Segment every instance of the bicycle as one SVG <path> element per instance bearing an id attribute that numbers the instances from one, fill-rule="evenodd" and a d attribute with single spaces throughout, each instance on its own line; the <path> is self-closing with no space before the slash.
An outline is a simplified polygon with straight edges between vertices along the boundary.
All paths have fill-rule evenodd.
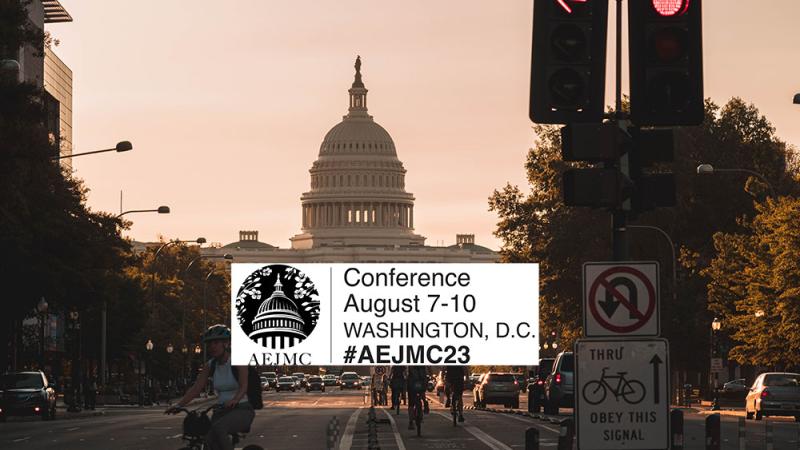
<path id="1" fill-rule="evenodd" d="M 600 379 L 590 381 L 584 386 L 582 394 L 585 401 L 591 405 L 597 405 L 604 401 L 609 391 L 609 389 L 618 402 L 620 397 L 629 404 L 634 405 L 640 403 L 644 398 L 646 394 L 646 390 L 643 384 L 636 380 L 628 380 L 625 376 L 628 372 L 617 372 L 618 376 L 606 376 L 607 366 L 602 370 Z M 618 380 L 616 387 L 612 387 L 607 380 L 614 379 Z"/>
<path id="2" fill-rule="evenodd" d="M 463 421 L 463 391 L 456 389 L 451 391 L 451 413 L 453 420 L 453 426 L 457 426 L 457 421 Z"/>
<path id="3" fill-rule="evenodd" d="M 183 423 L 183 434 L 182 439 L 186 441 L 186 445 L 178 450 L 206 450 L 209 448 L 206 442 L 206 437 L 211 427 L 212 423 L 208 415 L 209 411 L 222 409 L 220 405 L 213 405 L 205 409 L 189 410 L 185 408 L 172 408 L 175 413 L 182 412 L 186 413 Z M 241 433 L 231 433 L 232 444 L 235 446 L 243 439 L 249 431 L 249 429 Z M 243 450 L 264 450 L 260 446 L 251 444 L 244 447 Z"/>

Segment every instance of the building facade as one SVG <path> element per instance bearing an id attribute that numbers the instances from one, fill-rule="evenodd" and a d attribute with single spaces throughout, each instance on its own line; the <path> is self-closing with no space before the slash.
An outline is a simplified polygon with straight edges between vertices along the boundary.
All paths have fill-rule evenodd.
<path id="1" fill-rule="evenodd" d="M 293 263 L 316 262 L 402 263 L 419 262 L 456 263 L 497 262 L 500 256 L 490 249 L 475 244 L 473 234 L 457 234 L 455 245 L 438 247 L 425 246 L 425 237 L 414 232 L 414 196 L 406 191 L 405 180 L 406 170 L 400 160 L 393 140 L 388 132 L 369 115 L 367 107 L 367 89 L 362 81 L 360 56 L 356 59 L 354 80 L 349 90 L 348 113 L 324 137 L 310 171 L 310 190 L 301 195 L 301 232 L 291 238 L 291 248 L 284 249 L 258 241 L 258 231 L 241 231 L 238 241 L 220 247 L 203 249 L 203 254 L 210 257 L 231 254 L 236 262 L 272 262 Z"/>

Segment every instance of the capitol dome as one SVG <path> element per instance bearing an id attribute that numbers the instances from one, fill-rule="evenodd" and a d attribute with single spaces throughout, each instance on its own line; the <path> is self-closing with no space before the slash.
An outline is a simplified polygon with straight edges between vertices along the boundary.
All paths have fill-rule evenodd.
<path id="1" fill-rule="evenodd" d="M 322 139 L 317 160 L 311 165 L 311 190 L 301 195 L 302 211 L 302 233 L 292 238 L 292 248 L 307 249 L 328 246 L 410 245 L 415 246 L 424 245 L 424 237 L 414 234 L 413 221 L 414 196 L 405 191 L 405 168 L 398 158 L 394 141 L 386 129 L 374 121 L 367 108 L 367 91 L 361 77 L 361 61 L 359 56 L 355 64 L 355 78 L 349 91 L 349 109 L 342 121 L 331 128 Z"/>
<path id="2" fill-rule="evenodd" d="M 294 302 L 285 295 L 282 290 L 282 285 L 278 276 L 273 293 L 261 304 L 253 321 L 253 331 L 248 335 L 251 339 L 263 345 L 273 348 L 283 348 L 290 347 L 304 340 L 307 336 L 304 330 L 305 324 Z"/>

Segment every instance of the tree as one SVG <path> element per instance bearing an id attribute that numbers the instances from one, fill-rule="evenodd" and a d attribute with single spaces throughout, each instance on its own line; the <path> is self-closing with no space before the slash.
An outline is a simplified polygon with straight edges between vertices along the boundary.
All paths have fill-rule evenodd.
<path id="1" fill-rule="evenodd" d="M 730 330 L 734 345 L 728 356 L 741 364 L 762 365 L 784 370 L 790 367 L 800 365 L 800 199 L 787 196 L 757 204 L 757 215 L 750 221 L 742 223 L 742 231 L 733 233 L 716 233 L 713 238 L 717 255 L 702 273 L 710 279 L 708 286 L 709 308 L 720 317 L 725 330 Z"/>
<path id="2" fill-rule="evenodd" d="M 774 129 L 754 106 L 734 97 L 722 109 L 709 100 L 706 104 L 706 117 L 702 126 L 676 128 L 676 160 L 672 168 L 676 176 L 678 204 L 675 208 L 662 208 L 631 219 L 632 223 L 659 226 L 670 235 L 680 251 L 677 303 L 672 303 L 671 280 L 665 276 L 672 263 L 668 244 L 659 237 L 642 234 L 641 230 L 630 230 L 631 260 L 656 260 L 660 262 L 662 284 L 662 334 L 670 339 L 673 350 L 707 343 L 710 317 L 707 311 L 705 286 L 708 281 L 701 273 L 713 257 L 712 235 L 718 231 L 732 231 L 738 228 L 737 218 L 752 216 L 755 210 L 750 194 L 742 189 L 742 178 L 700 177 L 694 173 L 699 163 L 712 163 L 718 167 L 747 168 L 762 173 L 774 182 L 776 188 L 785 191 L 798 190 L 793 178 L 796 169 L 792 164 L 792 153 L 774 134 Z M 582 295 L 581 266 L 584 262 L 611 260 L 610 214 L 601 210 L 565 207 L 562 202 L 561 177 L 568 164 L 560 159 L 560 135 L 557 127 L 535 125 L 534 131 L 538 138 L 528 155 L 525 167 L 530 189 L 527 193 L 518 187 L 509 185 L 493 193 L 489 200 L 490 209 L 498 214 L 499 219 L 495 235 L 503 240 L 501 254 L 504 262 L 540 262 L 541 327 L 543 331 L 558 331 L 561 337 L 560 348 L 568 348 L 582 332 Z M 700 370 L 707 365 L 706 355 L 696 352 L 672 352 L 672 366 L 678 368 Z M 747 183 L 754 196 L 764 192 L 752 181 Z"/>
<path id="3" fill-rule="evenodd" d="M 12 339 L 11 329 L 16 328 L 22 319 L 30 315 L 41 296 L 46 298 L 52 311 L 74 309 L 85 310 L 114 294 L 113 287 L 129 256 L 130 244 L 120 237 L 121 222 L 111 214 L 90 211 L 85 204 L 87 189 L 50 158 L 59 153 L 56 145 L 49 140 L 42 89 L 32 84 L 18 82 L 16 77 L 0 77 L 0 208 L 0 246 L 3 250 L 3 257 L 0 261 L 0 282 L 3 287 L 4 318 L 0 322 L 0 339 L 13 346 L 19 342 L 18 336 Z M 30 2 L 0 1 L 0 56 L 11 54 L 24 45 L 31 45 L 43 52 L 44 34 L 29 22 L 25 6 Z M 0 354 L 0 369 L 9 367 L 8 352 L 3 350 Z"/>

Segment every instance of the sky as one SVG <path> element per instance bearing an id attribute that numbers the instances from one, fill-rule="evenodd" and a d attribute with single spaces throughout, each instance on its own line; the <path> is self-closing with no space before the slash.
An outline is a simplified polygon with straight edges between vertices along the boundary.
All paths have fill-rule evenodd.
<path id="1" fill-rule="evenodd" d="M 72 167 L 90 190 L 87 202 L 92 209 L 119 213 L 121 190 L 124 210 L 170 206 L 170 215 L 142 214 L 126 216 L 135 222 L 127 234 L 137 240 L 205 238 L 223 245 L 238 240 L 238 230 L 259 230 L 259 241 L 290 248 L 289 238 L 300 232 L 300 195 L 311 188 L 309 172 L 325 133 L 346 115 L 355 56 L 360 54 L 370 113 L 391 135 L 407 172 L 405 189 L 415 195 L 415 232 L 427 237 L 427 245 L 453 244 L 457 233 L 475 233 L 476 242 L 498 250 L 502 243 L 492 235 L 498 217 L 488 210 L 488 197 L 509 182 L 528 190 L 524 170 L 525 155 L 535 139 L 528 113 L 533 0 L 405 0 L 401 2 L 357 0 L 280 2 L 264 0 L 192 0 L 60 0 L 75 21 L 46 26 L 61 43 L 54 51 L 73 71 L 73 140 L 75 153 L 107 148 L 124 139 L 133 142 L 134 151 L 78 157 Z M 721 105 L 735 95 L 755 104 L 777 129 L 778 136 L 793 145 L 800 143 L 800 105 L 792 105 L 792 96 L 800 90 L 800 37 L 796 25 L 800 4 L 795 0 L 744 1 L 704 0 L 705 95 Z M 606 104 L 613 104 L 613 52 L 609 52 Z M 623 76 L 623 90 L 627 93 L 627 76 Z M 612 13 L 608 33 L 615 28 Z"/>

